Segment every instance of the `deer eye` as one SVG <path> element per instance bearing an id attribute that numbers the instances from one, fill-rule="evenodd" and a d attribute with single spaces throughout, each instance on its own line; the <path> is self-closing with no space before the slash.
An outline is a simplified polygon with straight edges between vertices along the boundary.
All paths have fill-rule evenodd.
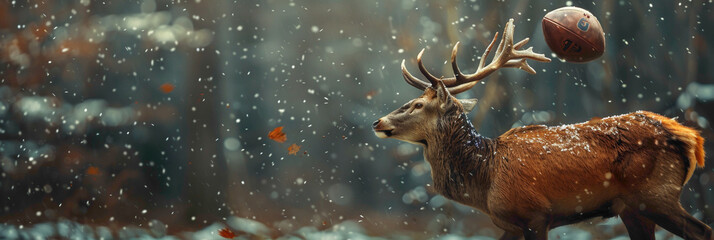
<path id="1" fill-rule="evenodd" d="M 417 103 L 414 105 L 415 109 L 421 109 L 423 106 L 423 104 L 421 103 Z"/>

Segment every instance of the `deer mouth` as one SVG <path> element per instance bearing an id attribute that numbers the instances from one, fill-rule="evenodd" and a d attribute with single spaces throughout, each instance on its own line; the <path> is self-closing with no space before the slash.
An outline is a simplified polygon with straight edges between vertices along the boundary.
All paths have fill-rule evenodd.
<path id="1" fill-rule="evenodd" d="M 393 135 L 392 131 L 394 130 L 379 130 L 375 129 L 375 134 L 380 138 L 387 138 L 392 136 Z"/>

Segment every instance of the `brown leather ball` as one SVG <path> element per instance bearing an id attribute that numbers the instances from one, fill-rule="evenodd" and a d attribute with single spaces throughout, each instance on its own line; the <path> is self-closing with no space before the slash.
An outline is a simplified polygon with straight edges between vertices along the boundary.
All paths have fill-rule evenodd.
<path id="1" fill-rule="evenodd" d="M 552 51 L 559 57 L 570 62 L 587 62 L 595 59 L 599 57 L 604 53 L 605 47 L 605 39 L 604 32 L 597 18 L 588 11 L 584 9 L 576 7 L 562 7 L 546 14 L 542 21 L 543 32 L 546 42 Z"/>

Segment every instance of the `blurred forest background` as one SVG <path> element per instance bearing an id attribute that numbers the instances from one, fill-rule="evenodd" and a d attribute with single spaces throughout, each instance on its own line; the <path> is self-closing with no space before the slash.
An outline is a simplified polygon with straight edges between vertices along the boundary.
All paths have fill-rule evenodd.
<path id="1" fill-rule="evenodd" d="M 390 1 L 213 0 L 55 1 L 5 0 L 0 3 L 0 236 L 131 236 L 161 237 L 167 235 L 202 238 L 189 233 L 205 231 L 208 237 L 225 224 L 240 234 L 260 234 L 271 237 L 292 236 L 304 237 L 311 233 L 342 231 L 370 236 L 420 238 L 444 236 L 473 236 L 496 237 L 502 234 L 483 213 L 464 207 L 426 190 L 431 176 L 418 146 L 375 137 L 369 124 L 421 93 L 404 82 L 398 66 L 403 58 L 414 73 L 416 53 L 426 47 L 425 62 L 432 72 L 450 74 L 449 58 L 454 42 L 462 41 L 459 61 L 464 71 L 472 72 L 492 36 L 514 17 L 516 41 L 530 36 L 535 51 L 554 57 L 544 42 L 540 20 L 548 11 L 568 5 L 586 8 L 599 18 L 606 33 L 606 53 L 600 58 L 587 64 L 530 62 L 539 73 L 532 75 L 513 69 L 502 70 L 460 97 L 477 97 L 481 101 L 470 117 L 483 136 L 495 137 L 513 127 L 531 124 L 559 125 L 641 110 L 664 114 L 702 131 L 708 152 L 714 153 L 714 37 L 714 17 L 712 0 L 670 1 L 455 1 L 400 0 Z M 711 225 L 714 220 L 714 164 L 709 156 L 706 168 L 696 171 L 681 199 L 687 210 Z M 627 234 L 616 218 L 604 222 L 596 220 L 550 232 L 560 237 L 610 238 Z M 282 127 L 287 139 L 281 143 L 267 137 L 277 127 Z"/>

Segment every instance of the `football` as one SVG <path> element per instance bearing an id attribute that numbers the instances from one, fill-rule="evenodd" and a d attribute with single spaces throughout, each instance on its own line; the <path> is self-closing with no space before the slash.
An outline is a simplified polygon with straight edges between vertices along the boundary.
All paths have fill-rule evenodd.
<path id="1" fill-rule="evenodd" d="M 605 47 L 605 39 L 604 32 L 597 18 L 587 10 L 576 7 L 562 7 L 546 14 L 542 21 L 543 34 L 546 42 L 551 50 L 559 57 L 570 62 L 587 62 L 595 59 L 599 57 L 604 53 Z"/>

